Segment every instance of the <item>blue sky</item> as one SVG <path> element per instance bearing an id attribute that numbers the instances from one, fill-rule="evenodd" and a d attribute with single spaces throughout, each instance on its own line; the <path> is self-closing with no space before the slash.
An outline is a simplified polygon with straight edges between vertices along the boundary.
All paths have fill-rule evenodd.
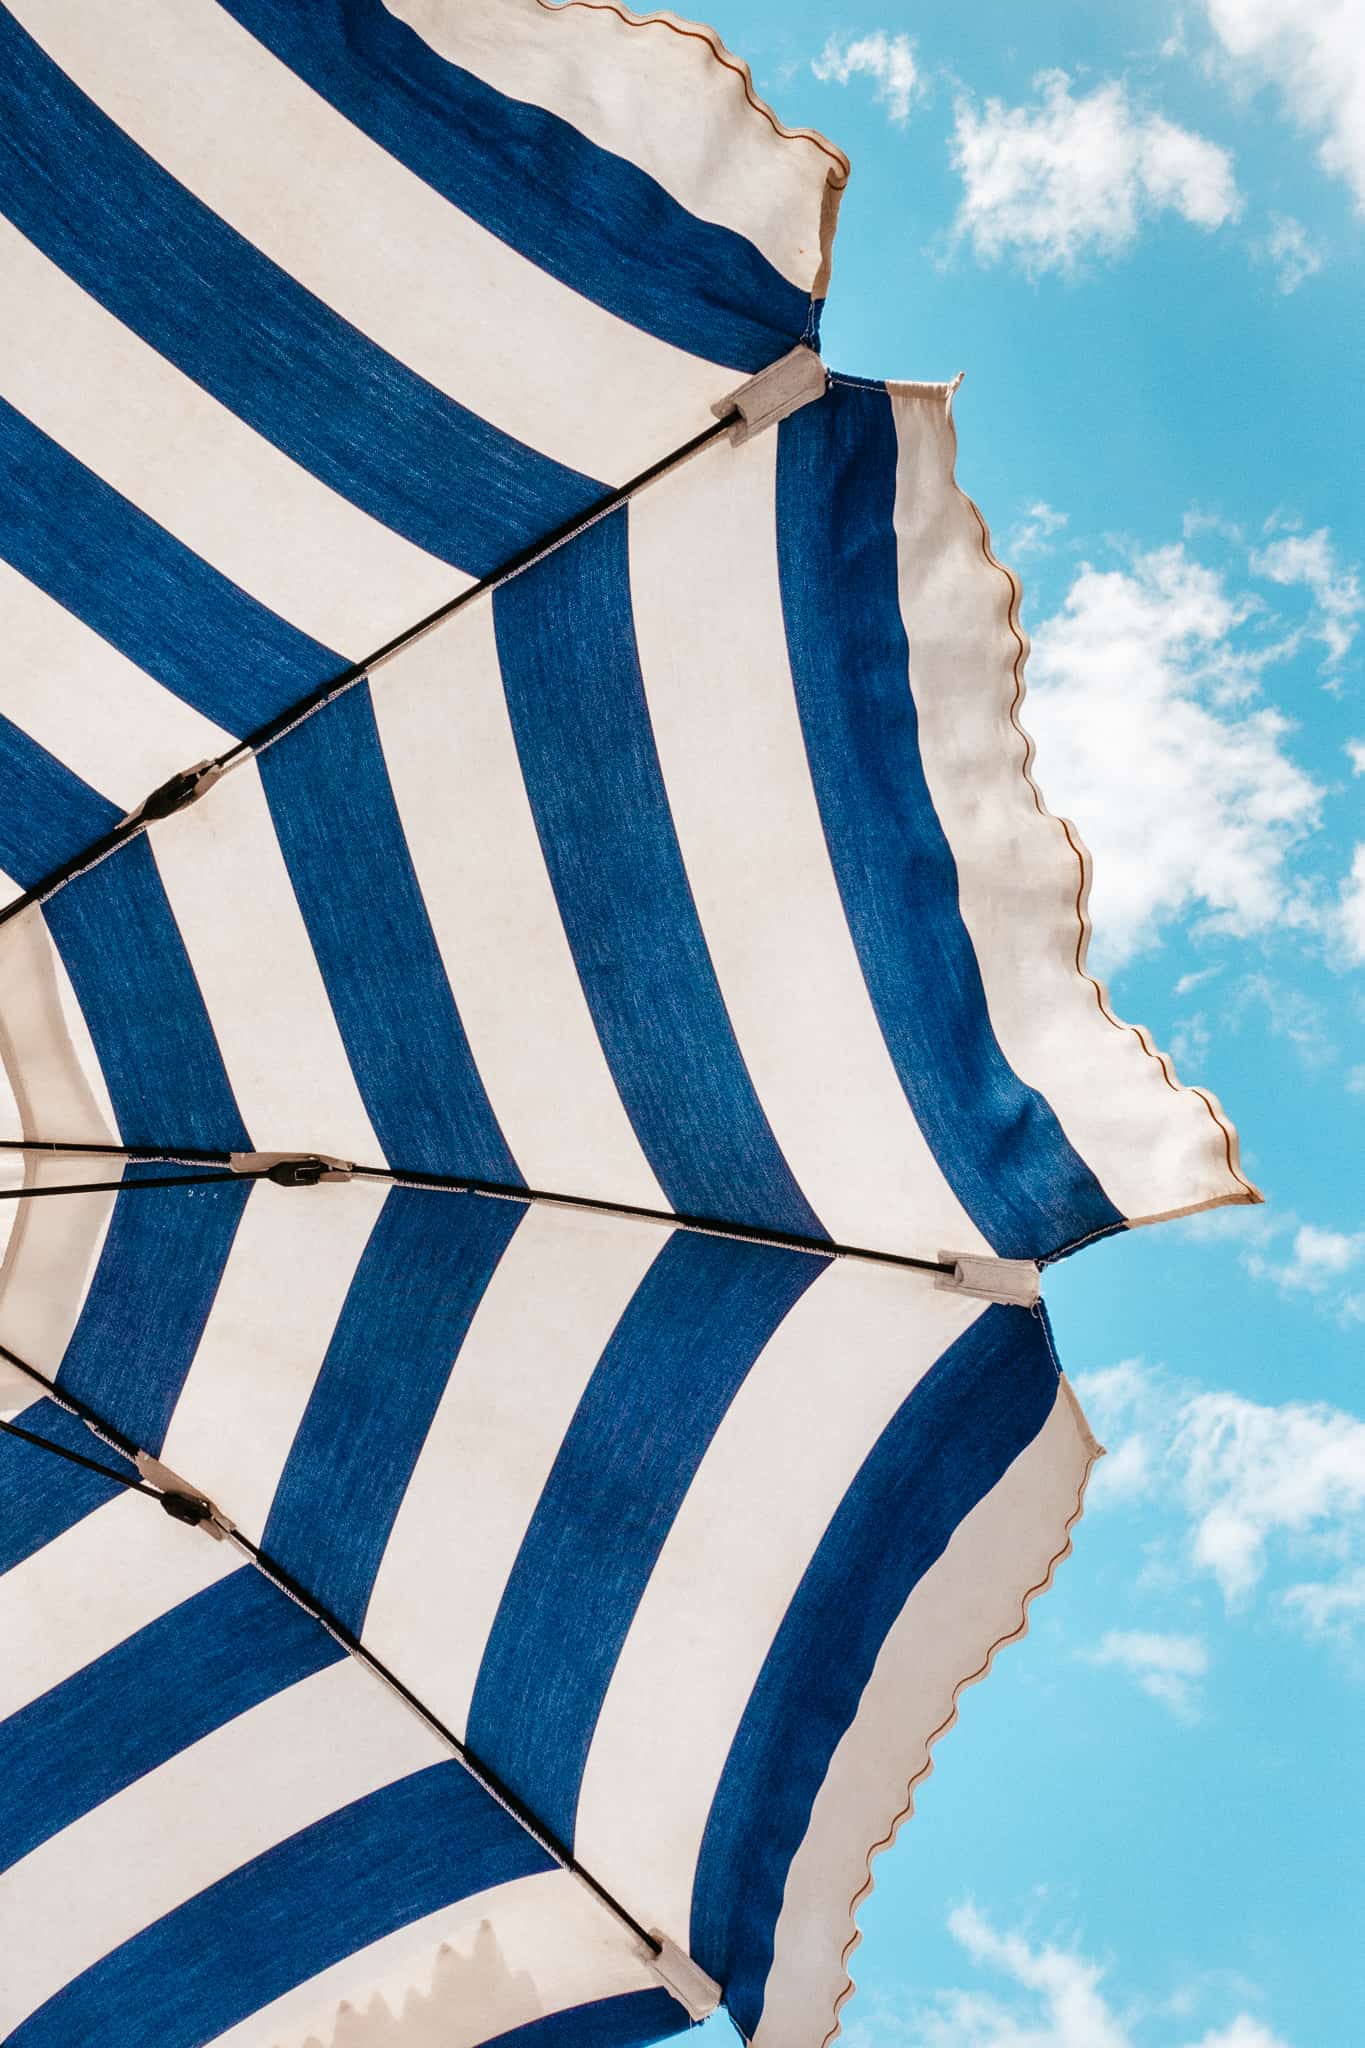
<path id="1" fill-rule="evenodd" d="M 823 340 L 832 367 L 890 378 L 968 377 L 957 402 L 961 476 L 1025 584 L 1037 773 L 1052 806 L 1075 816 L 1096 857 L 1095 952 L 1121 1014 L 1140 1022 L 1229 1108 L 1268 1206 L 1101 1245 L 1049 1277 L 1059 1346 L 1111 1455 L 1098 1469 L 1075 1555 L 939 1751 L 938 1767 L 864 1909 L 846 2040 L 863 2048 L 1359 2048 L 1362 2022 L 1365 1627 L 1365 613 L 1360 314 L 1365 216 L 1365 7 L 1357 0 L 1227 0 L 1132 9 L 979 0 L 967 10 L 874 4 L 846 11 L 723 0 L 711 17 L 784 121 L 820 128 L 852 157 Z"/>

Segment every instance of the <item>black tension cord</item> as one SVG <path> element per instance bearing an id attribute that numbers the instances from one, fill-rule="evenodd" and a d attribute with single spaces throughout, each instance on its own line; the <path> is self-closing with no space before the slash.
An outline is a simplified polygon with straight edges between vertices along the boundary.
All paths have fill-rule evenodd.
<path id="1" fill-rule="evenodd" d="M 263 1169 L 238 1174 L 228 1171 L 210 1173 L 111 1181 L 101 1181 L 45 1186 L 37 1185 L 0 1189 L 0 1201 L 23 1201 L 47 1197 L 102 1192 L 130 1193 L 150 1189 L 183 1186 L 194 1186 L 256 1180 L 269 1177 Z"/>
<path id="2" fill-rule="evenodd" d="M 489 594 L 627 503 L 634 495 L 730 431 L 737 415 L 727 414 L 580 513 L 512 555 L 501 566 L 251 732 L 211 760 L 172 777 L 151 794 L 139 808 L 0 909 L 0 926 L 41 902 L 144 830 L 148 823 L 168 817 L 193 798 L 202 779 L 216 776 L 245 756 L 262 751 L 308 717 L 365 679 L 369 672 L 478 599 Z"/>
<path id="3" fill-rule="evenodd" d="M 101 1475 L 128 1490 L 141 1492 L 157 1499 L 162 1498 L 160 1492 L 139 1478 L 81 1454 L 0 1417 L 0 1430 L 33 1446 L 41 1448 L 72 1464 Z"/>

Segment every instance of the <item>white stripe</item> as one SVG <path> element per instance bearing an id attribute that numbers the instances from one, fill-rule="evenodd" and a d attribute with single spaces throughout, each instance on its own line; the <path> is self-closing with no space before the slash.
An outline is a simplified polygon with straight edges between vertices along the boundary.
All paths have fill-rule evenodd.
<path id="1" fill-rule="evenodd" d="M 409 24 L 438 52 L 515 100 L 533 102 L 560 116 L 601 147 L 634 162 L 694 215 L 730 228 L 757 246 L 774 266 L 802 289 L 811 290 L 819 266 L 821 209 L 830 175 L 842 184 L 848 169 L 842 154 L 807 131 L 783 135 L 752 97 L 748 69 L 722 48 L 711 30 L 658 13 L 643 22 L 612 6 L 546 7 L 537 0 L 506 0 L 495 10 L 450 5 L 448 0 L 384 0 L 390 11 Z"/>
<path id="2" fill-rule="evenodd" d="M 101 1253 L 117 1195 L 105 1194 L 19 1201 L 8 1205 L 14 1212 L 0 1272 L 0 1342 L 49 1379 L 57 1374 L 80 1317 Z M 79 1154 L 26 1155 L 26 1184 L 36 1187 L 69 1185 L 84 1181 L 116 1181 L 122 1172 L 123 1160 Z"/>
<path id="3" fill-rule="evenodd" d="M 512 1566 L 579 1400 L 622 1313 L 668 1236 L 655 1226 L 532 1206 L 502 1257 L 473 1319 L 400 1508 L 368 1606 L 363 1638 L 456 1734 L 463 1733 L 482 1655 Z M 447 1560 L 437 1611 L 432 1606 L 432 1559 Z"/>
<path id="4" fill-rule="evenodd" d="M 16 1097 L 3 1058 L 3 1025 L 0 1023 L 0 1133 L 6 1138 L 23 1136 L 22 1119 Z M 0 878 L 0 887 L 4 879 Z"/>
<path id="5" fill-rule="evenodd" d="M 5 619 L 6 661 L 0 676 L 0 711 L 82 780 L 127 812 L 173 774 L 227 747 L 231 736 L 156 682 L 70 612 L 0 560 L 0 605 Z M 110 417 L 121 417 L 121 402 L 103 408 Z M 0 336 L 6 336 L 9 321 L 0 323 Z"/>
<path id="6" fill-rule="evenodd" d="M 141 0 L 134 9 L 82 0 L 21 0 L 13 11 L 64 71 L 170 173 L 267 256 L 383 348 L 488 422 L 561 463 L 608 482 L 619 482 L 709 422 L 709 404 L 735 386 L 737 375 L 649 337 L 553 279 L 454 207 L 330 107 L 210 0 Z"/>
<path id="7" fill-rule="evenodd" d="M 27 1134 L 52 1141 L 109 1143 L 118 1141 L 118 1127 L 90 1035 L 60 954 L 51 939 L 40 908 L 35 905 L 10 920 L 0 933 L 0 990 L 0 1050 Z"/>
<path id="8" fill-rule="evenodd" d="M 576 1878 L 554 1870 L 493 1887 L 425 1917 L 316 1976 L 214 2040 L 214 2048 L 379 2048 L 473 2048 L 550 2014 L 596 2000 L 659 1987 L 636 1942 Z"/>
<path id="9" fill-rule="evenodd" d="M 426 907 L 479 1072 L 511 1151 L 528 1185 L 665 1209 L 669 1206 L 630 1126 L 602 1050 L 566 938 L 523 781 L 497 659 L 491 606 L 481 603 L 386 667 L 373 690 L 374 709 L 389 774 Z"/>
<path id="10" fill-rule="evenodd" d="M 0 1053 L 24 1133 L 57 1142 L 117 1143 L 119 1133 L 94 1048 L 68 975 L 38 907 L 13 918 L 1 936 Z M 25 1361 L 49 1377 L 56 1375 L 78 1319 L 100 1254 L 116 1196 L 105 1194 L 14 1203 L 0 1267 L 0 1338 Z M 33 1186 L 118 1179 L 123 1162 L 90 1154 L 24 1154 L 22 1172 Z"/>
<path id="11" fill-rule="evenodd" d="M 233 1093 L 257 1149 L 322 1151 L 347 1160 L 378 1164 L 384 1157 L 362 1102 L 285 865 L 256 763 L 248 759 L 233 768 L 203 801 L 148 831 L 159 873 L 207 1007 Z"/>
<path id="12" fill-rule="evenodd" d="M 941 1557 L 916 1587 L 881 1650 L 854 1720 L 837 1748 L 788 1875 L 755 2048 L 822 2048 L 846 1980 L 845 1960 L 852 1934 L 850 1904 L 867 1889 L 869 1848 L 883 1846 L 907 1803 L 911 1781 L 926 1770 L 929 1740 L 954 1718 L 954 1689 L 982 1675 L 993 1648 L 1019 1630 L 1026 1595 L 1048 1580 L 1050 1563 L 1064 1546 L 1092 1450 L 1092 1441 L 1064 1385 L 1047 1424 L 991 1491 L 961 1523 Z"/>
<path id="13" fill-rule="evenodd" d="M 1136 1220 L 1247 1197 L 1247 1187 L 1229 1169 L 1226 1136 L 1200 1095 L 1173 1087 L 1136 1032 L 1116 1026 L 1103 1012 L 1096 986 L 1076 971 L 1082 870 L 1064 825 L 1042 811 L 1027 777 L 1027 743 L 1012 722 L 1020 644 L 1010 622 L 1010 578 L 987 558 L 981 516 L 956 487 L 950 386 L 891 386 L 899 443 L 895 523 L 899 545 L 901 606 L 910 645 L 910 670 L 925 777 L 957 865 L 960 908 L 980 966 L 992 1026 L 1006 1058 L 1020 1078 L 1046 1097 L 1070 1140 L 1125 1217 Z"/>
<path id="14" fill-rule="evenodd" d="M 238 1553 L 190 1527 L 172 1522 L 153 1499 L 126 1491 L 76 1522 L 0 1579 L 0 1639 L 6 1650 L 0 1665 L 0 1722 L 52 1689 L 178 1604 L 244 1566 Z M 120 1460 L 91 1435 L 88 1454 L 117 1468 Z"/>
<path id="15" fill-rule="evenodd" d="M 577 1808 L 574 1851 L 595 1875 L 683 1946 L 687 1943 L 695 1867 L 714 1795 L 746 1706 L 788 1605 L 833 1515 L 876 1440 L 922 1375 L 984 1308 L 902 1272 L 835 1262 L 786 1316 L 736 1395 L 679 1510 L 623 1645 L 594 1733 Z"/>
<path id="16" fill-rule="evenodd" d="M 0 219 L 0 268 L 7 278 L 6 317 L 0 328 L 0 390 L 30 420 L 129 501 L 261 603 L 348 658 L 358 658 L 465 586 L 469 579 L 386 528 L 291 460 L 100 306 L 9 224 Z M 182 750 L 161 776 L 221 749 L 222 738 Z M 139 799 L 155 784 L 144 781 L 132 794 Z M 176 705 L 181 722 L 194 715 Z"/>
<path id="17" fill-rule="evenodd" d="M 263 1535 L 274 1494 L 362 1255 L 389 1191 L 383 1183 L 354 1182 L 292 1191 L 262 1182 L 252 1189 L 191 1368 L 172 1418 L 161 1455 L 165 1463 L 203 1491 L 254 1541 Z"/>
<path id="18" fill-rule="evenodd" d="M 449 1756 L 442 1744 L 351 1659 L 341 1661 L 230 1720 L 101 1804 L 21 1859 L 0 1877 L 0 1919 L 7 1931 L 7 1962 L 0 1994 L 0 2022 L 13 2027 L 83 1970 L 211 1884 L 312 1823 L 388 1784 Z"/>
<path id="19" fill-rule="evenodd" d="M 774 508 L 777 435 L 769 434 L 679 472 L 632 506 L 630 526 L 631 593 L 644 682 L 670 808 L 707 945 L 747 1067 L 786 1160 L 827 1230 L 840 1241 L 934 1257 L 939 1247 L 988 1248 L 945 1180 L 910 1108 L 881 1034 L 844 914 L 811 781 L 789 663 L 779 578 Z"/>

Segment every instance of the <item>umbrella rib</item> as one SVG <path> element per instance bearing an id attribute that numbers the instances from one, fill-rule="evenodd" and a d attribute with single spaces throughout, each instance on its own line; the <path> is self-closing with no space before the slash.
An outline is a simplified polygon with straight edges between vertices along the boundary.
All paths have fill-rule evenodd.
<path id="1" fill-rule="evenodd" d="M 388 1689 L 430 1730 L 488 1795 L 562 1869 L 586 1885 L 655 1958 L 662 1954 L 662 1943 L 588 1870 L 541 1820 L 411 1689 L 275 1560 L 228 1522 L 221 1522 L 207 1497 L 154 1487 L 73 1452 L 12 1423 L 0 1422 L 4 1431 L 156 1499 L 175 1520 L 218 1523 L 217 1532 L 282 1593 L 323 1628 L 342 1649 Z M 85 1402 L 69 1393 L 1 1343 L 0 1357 L 33 1381 L 60 1407 L 86 1424 L 99 1438 L 131 1460 L 143 1453 Z"/>
<path id="2" fill-rule="evenodd" d="M 637 494 L 734 429 L 737 412 L 731 411 L 574 517 L 519 550 L 493 571 L 234 743 L 222 753 L 171 777 L 117 825 L 63 862 L 0 909 L 0 927 L 91 870 L 158 819 L 168 817 L 203 792 L 227 770 L 249 755 L 258 755 L 304 721 L 368 678 L 371 673 L 478 599 L 487 596 L 621 508 Z"/>
<path id="3" fill-rule="evenodd" d="M 410 1170 L 355 1164 L 349 1170 L 356 1177 L 414 1189 L 469 1195 L 481 1198 L 565 1208 L 622 1220 L 649 1222 L 666 1228 L 830 1259 L 838 1258 L 948 1276 L 956 1271 L 953 1260 L 934 1260 L 747 1224 L 733 1219 L 715 1218 L 465 1176 L 446 1176 Z M 0 1151 L 70 1152 L 124 1158 L 133 1162 L 228 1166 L 229 1154 L 170 1146 L 65 1145 L 54 1141 L 0 1140 Z M 275 1169 L 261 1168 L 235 1172 L 129 1182 L 103 1182 L 0 1191 L 0 1199 L 21 1199 L 35 1195 L 131 1190 L 223 1179 L 271 1178 Z M 319 1155 L 298 1154 L 300 1162 Z"/>

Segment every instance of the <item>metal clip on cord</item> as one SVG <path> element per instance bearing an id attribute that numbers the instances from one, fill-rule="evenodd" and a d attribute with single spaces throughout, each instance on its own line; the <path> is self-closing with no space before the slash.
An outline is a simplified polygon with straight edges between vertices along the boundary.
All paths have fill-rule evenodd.
<path id="1" fill-rule="evenodd" d="M 148 1453 L 138 1450 L 133 1460 L 141 1478 L 158 1491 L 162 1508 L 171 1518 L 191 1526 L 200 1527 L 215 1541 L 222 1541 L 232 1532 L 233 1524 L 211 1501 L 180 1476 Z"/>
<path id="2" fill-rule="evenodd" d="M 214 785 L 224 772 L 223 767 L 214 759 L 206 759 L 173 776 L 151 793 L 140 806 L 123 820 L 124 825 L 142 825 L 168 818 L 194 801 Z"/>
<path id="3" fill-rule="evenodd" d="M 272 1152 L 237 1152 L 229 1154 L 229 1165 L 233 1173 L 263 1178 L 283 1187 L 310 1187 L 325 1181 L 350 1181 L 354 1170 L 351 1163 L 325 1155 L 306 1155 Z"/>

